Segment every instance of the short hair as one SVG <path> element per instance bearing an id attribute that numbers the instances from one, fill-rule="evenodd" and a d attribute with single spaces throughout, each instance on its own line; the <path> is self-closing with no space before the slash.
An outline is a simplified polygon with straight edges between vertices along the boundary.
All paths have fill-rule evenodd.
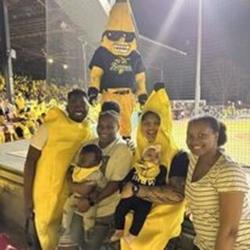
<path id="1" fill-rule="evenodd" d="M 94 153 L 96 158 L 97 162 L 101 162 L 102 160 L 102 152 L 100 148 L 95 144 L 89 144 L 84 146 L 83 146 L 80 151 L 80 154 L 78 155 L 81 155 L 85 153 Z"/>
<path id="2" fill-rule="evenodd" d="M 119 115 L 120 113 L 120 106 L 117 102 L 111 101 L 107 101 L 103 103 L 101 107 L 101 112 L 110 111 L 114 111 L 118 113 Z"/>
<path id="3" fill-rule="evenodd" d="M 75 89 L 71 90 L 73 91 L 68 92 L 67 97 L 68 100 L 74 97 L 74 98 L 77 97 L 83 97 L 87 99 L 87 95 L 85 91 L 81 89 L 77 89 L 79 88 Z"/>
<path id="4" fill-rule="evenodd" d="M 188 124 L 194 123 L 197 122 L 203 122 L 207 124 L 213 131 L 218 133 L 218 143 L 217 141 L 218 146 L 220 146 L 224 145 L 227 141 L 226 127 L 224 123 L 221 122 L 214 117 L 209 115 L 206 115 L 202 116 L 196 117 L 190 120 Z"/>

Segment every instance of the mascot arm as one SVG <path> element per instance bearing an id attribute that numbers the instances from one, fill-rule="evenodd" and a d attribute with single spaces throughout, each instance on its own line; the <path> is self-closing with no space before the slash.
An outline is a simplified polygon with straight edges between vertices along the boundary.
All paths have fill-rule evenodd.
<path id="1" fill-rule="evenodd" d="M 146 84 L 146 77 L 145 72 L 141 72 L 141 73 L 136 74 L 135 78 L 136 82 L 136 91 L 138 98 L 139 103 L 142 105 L 144 105 L 146 103 L 148 96 L 147 97 Z"/>
<path id="2" fill-rule="evenodd" d="M 99 90 L 100 88 L 101 79 L 104 72 L 102 68 L 95 66 L 94 65 L 90 72 L 90 86 L 88 87 L 91 87 L 95 88 Z"/>
<path id="3" fill-rule="evenodd" d="M 142 95 L 140 94 L 145 94 L 147 93 L 146 88 L 146 77 L 145 72 L 141 72 L 141 73 L 136 74 L 135 78 L 136 82 L 136 92 L 137 96 Z"/>
<path id="4" fill-rule="evenodd" d="M 94 66 L 93 67 L 90 72 L 90 85 L 88 90 L 88 94 L 89 102 L 92 104 L 97 100 L 99 91 L 100 89 L 100 85 L 102 76 L 104 71 L 100 67 Z"/>

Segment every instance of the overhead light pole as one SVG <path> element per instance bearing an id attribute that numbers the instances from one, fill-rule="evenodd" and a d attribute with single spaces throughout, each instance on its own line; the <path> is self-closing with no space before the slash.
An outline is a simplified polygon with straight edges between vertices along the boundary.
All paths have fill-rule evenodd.
<path id="1" fill-rule="evenodd" d="M 2 39 L 3 62 L 3 72 L 6 86 L 7 94 L 8 99 L 10 103 L 14 104 L 14 93 L 13 80 L 12 59 L 12 53 L 10 39 L 9 23 L 8 16 L 8 12 L 6 0 L 1 0 L 0 3 L 0 35 Z"/>
<path id="2" fill-rule="evenodd" d="M 202 4 L 202 0 L 198 0 L 198 16 L 197 35 L 197 41 L 196 60 L 196 70 L 195 89 L 195 104 L 194 111 L 195 115 L 198 115 L 199 113 L 199 107 L 201 96 L 201 67 L 202 43 L 202 18 L 202 9 L 203 11 Z"/>

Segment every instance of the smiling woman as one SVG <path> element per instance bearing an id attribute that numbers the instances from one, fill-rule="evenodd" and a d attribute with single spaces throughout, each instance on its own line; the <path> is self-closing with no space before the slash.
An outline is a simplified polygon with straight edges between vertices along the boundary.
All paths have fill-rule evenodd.
<path id="1" fill-rule="evenodd" d="M 171 107 L 169 99 L 163 83 L 156 83 L 154 90 L 149 97 L 144 107 L 143 112 L 137 131 L 137 145 L 135 159 L 136 160 L 141 158 L 145 149 L 151 146 L 160 146 L 161 148 L 159 160 L 160 164 L 164 168 L 167 173 L 165 180 L 167 184 L 162 186 L 147 186 L 142 184 L 136 185 L 130 182 L 125 185 L 122 190 L 122 198 L 136 197 L 155 203 L 147 218 L 140 233 L 132 242 L 124 240 L 121 241 L 122 249 L 125 250 L 129 249 L 132 250 L 142 249 L 146 250 L 155 249 L 164 249 L 169 240 L 179 235 L 184 212 L 183 191 L 188 162 L 186 153 L 181 151 L 176 146 L 172 134 L 172 122 Z M 131 216 L 127 216 L 126 226 L 127 230 L 130 226 Z"/>
<path id="2" fill-rule="evenodd" d="M 160 118 L 158 114 L 151 111 L 147 111 L 142 115 L 141 122 L 142 125 L 141 126 L 142 133 L 143 133 L 149 142 L 154 142 L 154 141 L 156 138 L 158 131 L 158 130 L 160 126 Z"/>
<path id="3" fill-rule="evenodd" d="M 192 154 L 190 160 L 185 192 L 189 208 L 190 207 L 193 217 L 193 222 L 196 234 L 195 243 L 200 250 L 211 249 L 219 250 L 230 249 L 240 250 L 249 249 L 250 245 L 249 232 L 250 234 L 250 207 L 248 197 L 250 192 L 250 188 L 245 170 L 238 164 L 232 161 L 220 148 L 226 141 L 226 126 L 213 117 L 209 116 L 203 116 L 191 120 L 188 125 L 187 136 L 187 144 Z"/>

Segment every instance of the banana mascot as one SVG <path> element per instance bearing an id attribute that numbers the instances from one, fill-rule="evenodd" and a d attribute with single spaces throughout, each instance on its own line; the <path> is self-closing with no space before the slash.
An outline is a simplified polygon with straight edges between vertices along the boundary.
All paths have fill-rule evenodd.
<path id="1" fill-rule="evenodd" d="M 169 240 L 179 235 L 181 231 L 181 224 L 183 220 L 185 206 L 184 202 L 173 204 L 155 204 L 148 216 L 139 235 L 129 245 L 125 240 L 121 240 L 121 250 L 164 250 Z M 176 154 L 179 151 L 172 137 L 172 118 L 170 101 L 162 83 L 155 84 L 155 89 L 149 97 L 143 109 L 143 113 L 150 111 L 154 112 L 160 116 L 161 122 L 157 135 L 154 142 L 150 143 L 147 141 L 141 130 L 141 121 L 139 124 L 137 131 L 137 142 L 136 159 L 140 159 L 141 156 L 146 148 L 153 145 L 161 145 L 161 163 L 165 166 L 170 166 L 172 159 Z M 130 213 L 126 219 L 126 231 L 130 228 L 132 217 Z"/>
<path id="2" fill-rule="evenodd" d="M 89 66 L 90 70 L 90 85 L 88 91 L 89 101 L 92 103 L 97 100 L 98 94 L 101 93 L 102 97 L 101 102 L 110 101 L 117 101 L 121 108 L 120 129 L 120 134 L 125 138 L 130 138 L 131 132 L 131 117 L 135 103 L 134 92 L 136 93 L 139 102 L 142 106 L 146 102 L 147 96 L 145 82 L 145 68 L 143 64 L 141 56 L 137 50 L 137 44 L 135 34 L 135 29 L 130 12 L 129 5 L 126 0 L 117 0 L 110 12 L 110 14 L 106 29 L 102 36 L 101 46 L 96 49 Z"/>

